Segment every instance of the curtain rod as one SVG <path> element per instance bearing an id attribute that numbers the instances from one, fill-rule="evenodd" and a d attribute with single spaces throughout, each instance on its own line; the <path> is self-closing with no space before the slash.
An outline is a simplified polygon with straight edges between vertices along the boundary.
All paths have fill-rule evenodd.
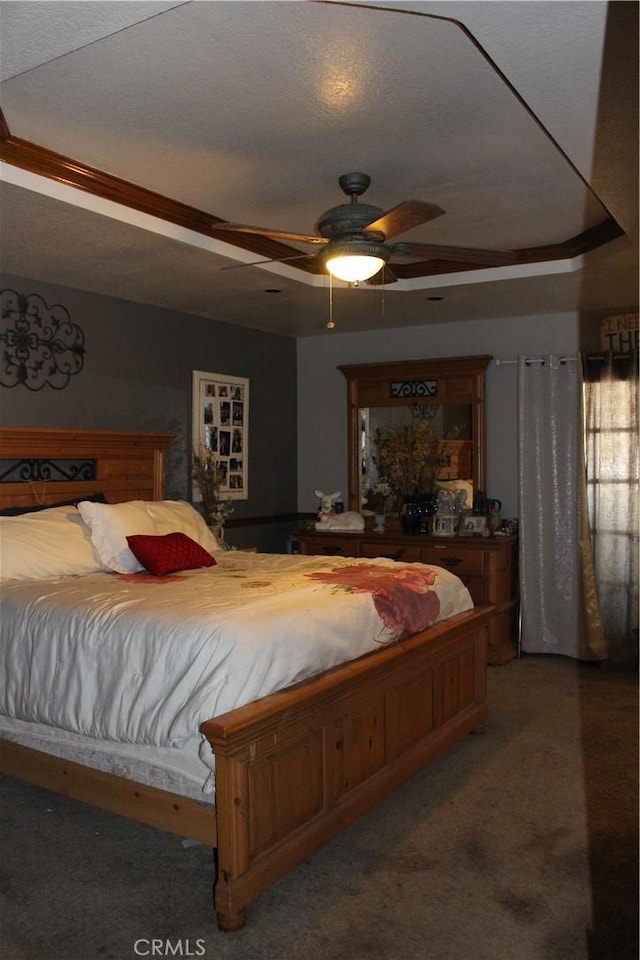
<path id="1" fill-rule="evenodd" d="M 620 360 L 633 360 L 637 359 L 637 350 L 623 353 L 612 353 L 604 354 L 586 353 L 584 356 L 587 361 L 599 361 L 603 362 L 610 359 L 615 361 Z"/>
<path id="2" fill-rule="evenodd" d="M 519 358 L 509 359 L 494 358 L 494 362 L 496 366 L 505 365 L 514 365 L 519 362 Z M 546 358 L 542 356 L 538 357 L 525 357 L 525 363 L 528 364 L 540 363 L 544 364 Z M 560 363 L 565 363 L 569 361 L 575 361 L 577 356 L 560 356 L 559 359 Z"/>
<path id="3" fill-rule="evenodd" d="M 619 360 L 629 360 L 637 358 L 637 351 L 622 353 L 590 354 L 590 353 L 584 354 L 584 359 L 588 361 L 597 361 L 604 362 L 608 360 L 618 361 Z M 518 358 L 495 358 L 494 362 L 496 366 L 505 365 L 514 365 L 519 362 Z M 539 357 L 525 357 L 525 364 L 544 363 L 546 358 L 541 356 Z M 559 358 L 560 363 L 565 363 L 569 361 L 574 361 L 579 358 L 574 355 L 567 356 L 561 355 Z"/>

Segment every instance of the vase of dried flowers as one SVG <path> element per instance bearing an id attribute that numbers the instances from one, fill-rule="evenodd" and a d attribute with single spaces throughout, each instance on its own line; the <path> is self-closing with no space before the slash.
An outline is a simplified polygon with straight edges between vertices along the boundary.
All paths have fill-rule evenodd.
<path id="1" fill-rule="evenodd" d="M 456 426 L 442 437 L 433 423 L 423 419 L 415 419 L 407 423 L 394 424 L 382 429 L 378 428 L 374 434 L 375 452 L 373 459 L 380 477 L 385 477 L 397 493 L 404 497 L 433 492 L 436 480 L 441 469 L 448 442 L 457 438 L 460 432 L 460 427 Z"/>
<path id="2" fill-rule="evenodd" d="M 367 494 L 367 502 L 373 510 L 374 514 L 374 532 L 379 533 L 383 533 L 385 529 L 386 516 L 393 511 L 397 500 L 397 496 L 391 483 L 384 478 L 380 478 L 372 484 Z"/>
<path id="3" fill-rule="evenodd" d="M 233 512 L 233 508 L 231 499 L 222 495 L 222 489 L 223 477 L 214 452 L 206 446 L 202 446 L 193 453 L 192 464 L 192 479 L 199 491 L 202 499 L 202 515 L 221 545 L 224 540 L 224 523 L 227 517 Z"/>
<path id="4" fill-rule="evenodd" d="M 376 514 L 374 517 L 374 532 L 381 534 L 385 532 L 385 514 Z"/>
<path id="5" fill-rule="evenodd" d="M 432 518 L 437 511 L 437 499 L 435 485 L 444 461 L 448 442 L 457 438 L 461 428 L 457 426 L 453 428 L 443 437 L 431 421 L 417 417 L 408 422 L 392 424 L 383 429 L 378 428 L 374 434 L 375 448 L 373 459 L 380 476 L 384 476 L 401 500 L 400 522 L 405 533 L 431 532 Z"/>

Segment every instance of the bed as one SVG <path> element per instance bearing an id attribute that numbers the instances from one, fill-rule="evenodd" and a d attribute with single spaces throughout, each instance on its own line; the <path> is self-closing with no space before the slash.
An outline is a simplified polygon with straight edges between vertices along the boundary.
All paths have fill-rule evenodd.
<path id="1" fill-rule="evenodd" d="M 135 556 L 136 569 L 98 566 L 63 576 L 3 580 L 1 588 L 5 628 L 2 653 L 9 667 L 2 697 L 0 769 L 7 774 L 213 847 L 215 851 L 214 905 L 220 930 L 239 930 L 253 899 L 456 741 L 483 726 L 486 718 L 486 641 L 492 606 L 473 608 L 465 588 L 447 570 L 391 562 L 267 555 L 210 549 L 199 528 L 184 527 L 212 563 L 192 566 L 152 570 L 157 557 Z M 32 529 L 43 530 L 42 523 L 70 523 L 96 546 L 103 517 L 123 516 L 139 502 L 155 523 L 128 542 L 136 551 L 176 536 L 159 523 L 179 507 L 164 498 L 164 474 L 170 434 L 0 427 L 0 510 L 39 506 Z M 218 659 L 213 666 L 202 640 L 203 624 L 215 616 Z M 178 706 L 168 709 L 168 694 L 160 694 L 162 678 L 171 674 Z M 309 662 L 305 630 L 311 620 L 319 640 Z M 40 672 L 45 686 L 34 694 L 34 676 Z M 228 678 L 243 677 L 234 693 Z"/>

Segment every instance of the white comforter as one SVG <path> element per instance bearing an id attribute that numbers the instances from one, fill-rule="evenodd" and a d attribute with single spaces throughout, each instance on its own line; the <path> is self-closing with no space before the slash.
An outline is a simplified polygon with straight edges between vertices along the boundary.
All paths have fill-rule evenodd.
<path id="1" fill-rule="evenodd" d="M 144 574 L 124 575 L 102 573 L 35 581 L 13 581 L 2 583 L 0 639 L 0 712 L 6 716 L 49 725 L 102 740 L 179 747 L 196 734 L 200 723 L 393 641 L 403 635 L 472 607 L 470 595 L 460 580 L 443 568 L 376 560 L 228 553 L 217 555 L 218 566 L 157 578 Z M 403 580 L 401 594 L 393 594 L 393 580 Z"/>

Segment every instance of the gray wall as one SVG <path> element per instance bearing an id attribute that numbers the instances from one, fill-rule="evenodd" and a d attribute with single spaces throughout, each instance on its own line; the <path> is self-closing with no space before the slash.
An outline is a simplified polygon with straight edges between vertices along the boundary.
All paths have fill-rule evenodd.
<path id="1" fill-rule="evenodd" d="M 1 288 L 41 296 L 49 306 L 60 303 L 68 310 L 72 322 L 78 324 L 84 332 L 86 352 L 82 372 L 72 377 L 66 389 L 56 390 L 47 384 L 37 392 L 22 386 L 0 388 L 0 423 L 13 425 L 156 431 L 169 431 L 177 435 L 170 451 L 167 490 L 168 497 L 190 499 L 189 458 L 192 370 L 250 377 L 249 462 L 249 500 L 236 502 L 233 518 L 270 516 L 297 511 L 296 345 L 293 339 L 22 278 L 4 275 L 0 279 Z M 241 546 L 249 542 L 271 549 L 285 549 L 287 531 L 257 526 L 229 533 L 229 540 Z"/>
<path id="2" fill-rule="evenodd" d="M 84 332 L 87 351 L 83 370 L 60 392 L 47 386 L 37 393 L 22 387 L 0 389 L 0 421 L 5 424 L 113 429 L 168 430 L 176 434 L 170 459 L 167 496 L 189 498 L 188 459 L 192 369 L 250 377 L 250 429 L 249 500 L 237 502 L 233 519 L 315 511 L 317 503 L 313 490 L 347 490 L 347 439 L 346 386 L 338 364 L 480 354 L 503 358 L 550 353 L 575 353 L 579 348 L 579 322 L 574 314 L 401 328 L 391 332 L 344 334 L 334 331 L 296 341 L 288 338 L 6 275 L 0 284 L 23 293 L 38 293 L 48 304 L 61 303 Z M 502 499 L 504 516 L 517 516 L 517 373 L 515 365 L 491 365 L 487 372 L 487 495 Z M 266 527 L 231 528 L 228 540 L 239 546 L 256 543 L 263 549 L 284 550 L 292 522 Z"/>
<path id="3" fill-rule="evenodd" d="M 500 359 L 578 351 L 578 318 L 572 314 L 434 325 L 355 335 L 332 332 L 298 341 L 298 470 L 299 510 L 309 511 L 317 508 L 314 489 L 347 491 L 347 405 L 346 380 L 336 368 L 340 364 L 487 354 Z M 517 484 L 517 371 L 515 365 L 497 366 L 492 362 L 487 369 L 487 495 L 502 500 L 504 517 L 518 517 Z"/>

